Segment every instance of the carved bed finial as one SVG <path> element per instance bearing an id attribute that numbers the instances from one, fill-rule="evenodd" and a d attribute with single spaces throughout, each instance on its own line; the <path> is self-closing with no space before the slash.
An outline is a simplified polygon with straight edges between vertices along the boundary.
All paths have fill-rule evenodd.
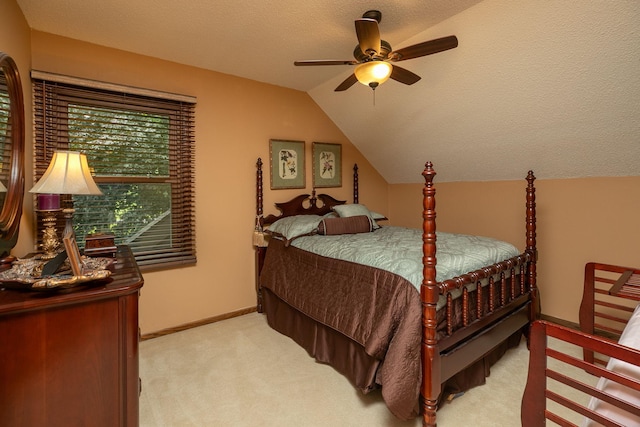
<path id="1" fill-rule="evenodd" d="M 311 198 L 309 199 L 310 207 L 311 208 L 316 208 L 317 206 L 316 188 L 312 188 Z"/>
<path id="2" fill-rule="evenodd" d="M 423 176 L 425 180 L 426 185 L 428 186 L 432 185 L 433 180 L 436 174 L 435 170 L 434 170 L 432 162 L 429 161 L 425 163 L 425 168 L 422 173 Z"/>

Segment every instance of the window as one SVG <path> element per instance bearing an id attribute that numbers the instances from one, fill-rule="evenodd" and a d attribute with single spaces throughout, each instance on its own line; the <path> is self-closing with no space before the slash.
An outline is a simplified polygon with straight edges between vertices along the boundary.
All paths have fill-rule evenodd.
<path id="1" fill-rule="evenodd" d="M 117 87 L 96 82 L 87 82 L 61 76 L 53 76 L 33 71 L 35 139 L 34 183 L 43 175 L 55 150 L 72 150 L 86 153 L 95 180 L 105 196 L 62 196 L 62 204 L 71 204 L 75 210 L 73 222 L 78 242 L 82 247 L 86 234 L 107 232 L 115 235 L 116 243 L 130 246 L 140 266 L 169 266 L 195 263 L 194 116 L 195 104 L 194 99 L 177 95 L 150 96 L 149 91 Z M 38 244 L 43 230 L 38 219 Z M 64 218 L 59 218 L 58 231 L 63 228 Z"/>

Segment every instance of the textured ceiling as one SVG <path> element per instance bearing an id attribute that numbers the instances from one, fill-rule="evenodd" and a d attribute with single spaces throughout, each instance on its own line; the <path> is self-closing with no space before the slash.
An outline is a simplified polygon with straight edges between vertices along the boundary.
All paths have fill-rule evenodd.
<path id="1" fill-rule="evenodd" d="M 420 182 L 420 173 L 426 159 L 435 162 L 439 181 L 520 179 L 532 168 L 542 178 L 640 175 L 640 3 L 636 0 L 602 1 L 410 0 L 385 1 L 339 0 L 308 1 L 188 0 L 17 0 L 33 29 L 308 92 L 389 183 Z M 369 8 L 382 10 L 381 35 L 396 49 L 418 42 L 455 34 L 459 40 L 459 48 L 401 63 L 423 79 L 410 87 L 389 80 L 374 93 L 358 83 L 346 92 L 337 93 L 332 90 L 353 71 L 349 66 L 293 67 L 294 59 L 350 59 L 356 40 L 353 21 Z"/>
<path id="2" fill-rule="evenodd" d="M 481 0 L 401 0 L 397 1 L 331 0 L 185 0 L 17 0 L 30 26 L 34 29 L 124 50 L 300 90 L 307 91 L 340 72 L 337 68 L 330 67 L 320 70 L 295 68 L 292 61 L 303 59 L 353 59 L 352 53 L 357 41 L 353 22 L 367 10 L 379 8 L 383 13 L 383 37 L 392 44 L 399 43 L 430 26 L 450 17 Z"/>

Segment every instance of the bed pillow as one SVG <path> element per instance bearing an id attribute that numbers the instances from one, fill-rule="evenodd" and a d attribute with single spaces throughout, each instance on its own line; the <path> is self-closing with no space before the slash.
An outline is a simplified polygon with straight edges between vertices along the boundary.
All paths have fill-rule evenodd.
<path id="1" fill-rule="evenodd" d="M 314 234 L 317 230 L 319 223 L 323 217 L 316 215 L 299 215 L 282 218 L 271 224 L 266 231 L 269 234 L 282 238 L 287 246 L 293 240 L 298 237 Z"/>
<path id="2" fill-rule="evenodd" d="M 344 218 L 349 217 L 365 215 L 371 220 L 374 229 L 380 228 L 376 222 L 373 216 L 371 211 L 364 205 L 360 204 L 344 204 L 342 205 L 337 205 L 332 208 L 339 216 Z"/>
<path id="3" fill-rule="evenodd" d="M 365 215 L 360 215 L 358 216 L 325 218 L 321 220 L 318 226 L 318 234 L 325 235 L 356 234 L 357 233 L 367 233 L 374 230 L 371 218 Z"/>
<path id="4" fill-rule="evenodd" d="M 371 211 L 370 210 L 371 216 L 374 220 L 387 220 L 386 216 L 377 212 Z"/>

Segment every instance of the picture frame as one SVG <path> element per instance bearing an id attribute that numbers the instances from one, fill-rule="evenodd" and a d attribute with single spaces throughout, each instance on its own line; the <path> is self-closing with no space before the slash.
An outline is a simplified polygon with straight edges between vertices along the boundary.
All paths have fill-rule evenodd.
<path id="1" fill-rule="evenodd" d="M 79 249 L 74 234 L 68 232 L 63 238 L 63 240 L 68 259 L 74 276 L 79 277 L 83 275 L 83 266 Z"/>
<path id="2" fill-rule="evenodd" d="M 313 142 L 312 146 L 313 160 L 313 188 L 328 187 L 342 187 L 342 173 L 341 144 L 317 142 Z"/>
<path id="3" fill-rule="evenodd" d="M 305 188 L 306 184 L 305 179 L 305 144 L 303 141 L 270 139 L 270 184 L 272 190 L 279 189 L 288 189 Z"/>

